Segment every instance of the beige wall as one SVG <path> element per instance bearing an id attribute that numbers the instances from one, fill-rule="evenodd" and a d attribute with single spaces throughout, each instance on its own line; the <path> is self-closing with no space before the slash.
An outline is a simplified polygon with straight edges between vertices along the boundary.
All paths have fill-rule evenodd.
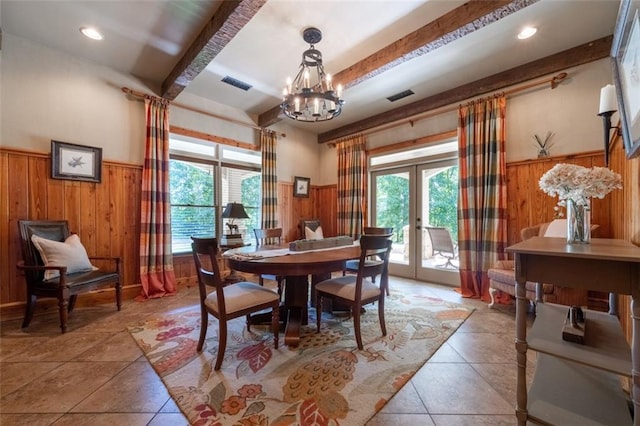
<path id="1" fill-rule="evenodd" d="M 608 58 L 566 70 L 568 78 L 552 91 L 549 85 L 540 86 L 508 96 L 506 117 L 507 149 L 507 162 L 536 158 L 537 152 L 533 136 L 537 134 L 543 137 L 550 131 L 554 133 L 551 155 L 562 155 L 599 150 L 603 149 L 603 134 L 602 119 L 597 116 L 599 102 L 600 88 L 612 82 L 611 66 Z M 375 148 L 394 143 L 416 139 L 422 136 L 437 134 L 453 130 L 457 128 L 457 111 L 448 111 L 451 107 L 444 107 L 442 113 L 417 121 L 412 125 L 408 123 L 385 131 L 373 133 L 367 136 L 367 148 Z M 325 185 L 337 181 L 335 150 L 326 149 L 321 151 L 321 165 L 326 172 L 323 176 Z M 611 122 L 617 123 L 618 117 L 615 113 Z"/>
<path id="2" fill-rule="evenodd" d="M 0 146 L 45 153 L 49 153 L 51 139 L 103 148 L 103 159 L 142 165 L 144 154 L 145 119 L 143 102 L 130 99 L 120 89 L 124 86 L 145 93 L 153 94 L 153 89 L 137 79 L 8 34 L 3 34 L 0 68 L 0 102 L 2 113 L 0 124 Z M 255 145 L 259 144 L 259 136 L 256 130 L 182 108 L 183 105 L 246 122 L 256 119 L 242 112 L 190 94 L 181 94 L 170 109 L 170 124 Z M 278 180 L 293 182 L 293 176 L 310 177 L 313 185 L 321 184 L 321 173 L 317 163 L 320 148 L 314 135 L 288 126 L 283 122 L 273 128 L 288 135 L 278 140 Z"/>
<path id="3" fill-rule="evenodd" d="M 150 94 L 152 90 L 139 80 L 5 33 L 1 55 L 1 146 L 49 153 L 51 139 L 102 147 L 104 159 L 141 164 L 144 153 L 144 103 L 127 98 L 119 89 L 124 86 Z M 600 88 L 611 81 L 610 60 L 604 59 L 568 70 L 569 77 L 558 88 L 538 87 L 509 97 L 507 104 L 507 161 L 516 161 L 536 157 L 533 134 L 545 135 L 549 131 L 555 133 L 551 155 L 561 155 L 602 149 L 602 123 L 597 113 Z M 278 180 L 291 183 L 294 176 L 310 177 L 313 185 L 335 184 L 337 180 L 336 152 L 326 144 L 317 144 L 314 135 L 288 125 L 284 120 L 272 128 L 287 135 L 278 139 Z M 181 108 L 185 105 L 245 122 L 257 119 L 242 112 L 184 92 L 177 98 L 170 114 L 170 124 L 206 133 L 258 145 L 258 132 L 254 129 Z M 368 135 L 368 147 L 373 148 L 456 129 L 457 111 L 449 111 L 423 120 Z"/>

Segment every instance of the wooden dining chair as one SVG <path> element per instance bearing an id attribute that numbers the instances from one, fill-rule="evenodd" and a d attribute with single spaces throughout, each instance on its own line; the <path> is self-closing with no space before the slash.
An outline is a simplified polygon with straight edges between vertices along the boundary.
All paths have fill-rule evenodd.
<path id="1" fill-rule="evenodd" d="M 393 227 L 363 227 L 364 235 L 383 235 L 391 238 L 393 231 Z M 354 259 L 346 262 L 344 272 L 343 270 L 343 275 L 346 275 L 346 272 L 357 273 L 359 269 L 359 260 Z M 378 265 L 382 261 L 377 257 L 371 257 L 366 259 L 365 267 Z M 374 274 L 372 275 L 367 275 L 371 277 L 373 283 L 375 283 L 376 275 Z M 368 270 L 373 274 L 376 270 L 375 267 Z M 386 291 L 388 297 L 389 293 L 389 289 L 387 285 Z"/>
<path id="2" fill-rule="evenodd" d="M 324 299 L 331 299 L 334 303 L 349 306 L 353 317 L 356 340 L 358 349 L 363 350 L 363 345 L 361 336 L 360 321 L 363 305 L 378 302 L 378 312 L 382 335 L 386 337 L 386 328 L 384 316 L 384 301 L 386 288 L 388 284 L 388 266 L 392 243 L 391 239 L 385 235 L 363 235 L 360 239 L 361 250 L 359 267 L 357 275 L 348 275 L 326 280 L 316 284 L 314 291 L 316 303 L 316 318 L 317 332 L 320 331 L 322 307 Z M 380 263 L 366 267 L 366 259 L 371 256 L 376 256 L 380 258 Z M 369 277 L 372 272 L 380 276 L 379 285 L 374 284 Z"/>
<path id="3" fill-rule="evenodd" d="M 268 228 L 258 229 L 254 228 L 254 232 L 257 243 L 257 247 L 265 245 L 273 245 L 275 244 L 280 245 L 282 241 L 282 235 L 283 231 L 282 228 Z M 277 282 L 278 292 L 282 296 L 282 284 L 285 277 L 271 274 L 259 274 L 259 283 L 262 287 L 264 284 L 264 279 L 272 280 Z"/>
<path id="4" fill-rule="evenodd" d="M 223 360 L 226 347 L 227 335 L 227 322 L 232 319 L 243 316 L 247 316 L 247 329 L 250 330 L 249 314 L 270 308 L 272 312 L 272 330 L 274 337 L 274 347 L 278 349 L 279 331 L 279 310 L 280 298 L 277 293 L 254 283 L 243 281 L 224 286 L 222 282 L 218 265 L 216 258 L 218 250 L 218 242 L 216 238 L 202 238 L 192 237 L 192 249 L 197 275 L 199 288 L 201 312 L 201 326 L 199 339 L 197 347 L 198 352 L 202 351 L 208 327 L 208 315 L 210 314 L 218 319 L 219 329 L 217 357 L 214 370 L 219 370 Z"/>
<path id="5" fill-rule="evenodd" d="M 22 328 L 28 327 L 33 316 L 37 298 L 58 298 L 58 303 L 61 333 L 67 332 L 67 316 L 74 308 L 78 295 L 106 287 L 115 287 L 116 310 L 121 310 L 121 294 L 120 257 L 89 257 L 77 234 L 70 233 L 67 220 L 19 220 L 18 224 L 23 259 L 18 263 L 17 268 L 24 272 L 26 284 L 26 305 Z M 105 269 L 97 268 L 90 262 L 99 261 L 105 263 Z"/>

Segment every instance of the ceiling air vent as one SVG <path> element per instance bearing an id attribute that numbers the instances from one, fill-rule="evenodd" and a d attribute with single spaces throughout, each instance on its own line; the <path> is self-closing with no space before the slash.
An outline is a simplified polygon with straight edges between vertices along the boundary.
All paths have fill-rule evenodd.
<path id="1" fill-rule="evenodd" d="M 228 84 L 243 90 L 248 91 L 252 86 L 244 82 L 229 76 L 225 76 L 222 80 L 222 82 L 224 82 Z"/>
<path id="2" fill-rule="evenodd" d="M 411 90 L 406 90 L 393 95 L 386 98 L 391 102 L 394 102 L 401 99 L 414 94 L 415 93 Z"/>

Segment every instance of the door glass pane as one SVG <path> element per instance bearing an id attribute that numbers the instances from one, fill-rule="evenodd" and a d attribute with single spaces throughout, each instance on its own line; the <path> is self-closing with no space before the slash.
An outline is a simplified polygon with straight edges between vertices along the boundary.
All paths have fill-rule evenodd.
<path id="1" fill-rule="evenodd" d="M 393 240 L 394 241 L 390 261 L 396 263 L 409 264 L 409 255 L 408 251 L 409 243 L 409 213 L 410 177 L 409 172 L 398 172 L 400 173 L 387 174 L 378 176 L 376 180 L 376 189 L 375 226 L 380 227 L 393 227 L 394 231 Z"/>
<path id="2" fill-rule="evenodd" d="M 422 234 L 422 256 L 421 263 L 422 267 L 441 268 L 454 270 L 458 267 L 457 244 L 458 238 L 457 217 L 458 211 L 457 207 L 458 189 L 458 166 L 457 165 L 422 170 L 422 178 L 421 182 L 423 191 L 421 216 L 425 227 L 439 227 L 446 228 L 451 238 L 452 248 L 443 248 L 441 244 L 436 241 L 436 235 L 431 238 L 426 228 Z M 443 233 L 445 241 L 447 236 Z"/>

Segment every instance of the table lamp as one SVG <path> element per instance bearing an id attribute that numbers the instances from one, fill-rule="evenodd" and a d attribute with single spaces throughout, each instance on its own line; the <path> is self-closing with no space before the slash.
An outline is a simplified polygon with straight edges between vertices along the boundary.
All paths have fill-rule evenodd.
<path id="1" fill-rule="evenodd" d="M 234 224 L 235 219 L 247 219 L 249 217 L 241 203 L 231 202 L 226 205 L 226 206 L 222 214 L 222 219 L 229 219 L 226 225 L 229 229 L 229 234 L 224 234 L 221 243 L 224 245 L 243 244 L 242 236 L 238 230 L 238 225 Z"/>

